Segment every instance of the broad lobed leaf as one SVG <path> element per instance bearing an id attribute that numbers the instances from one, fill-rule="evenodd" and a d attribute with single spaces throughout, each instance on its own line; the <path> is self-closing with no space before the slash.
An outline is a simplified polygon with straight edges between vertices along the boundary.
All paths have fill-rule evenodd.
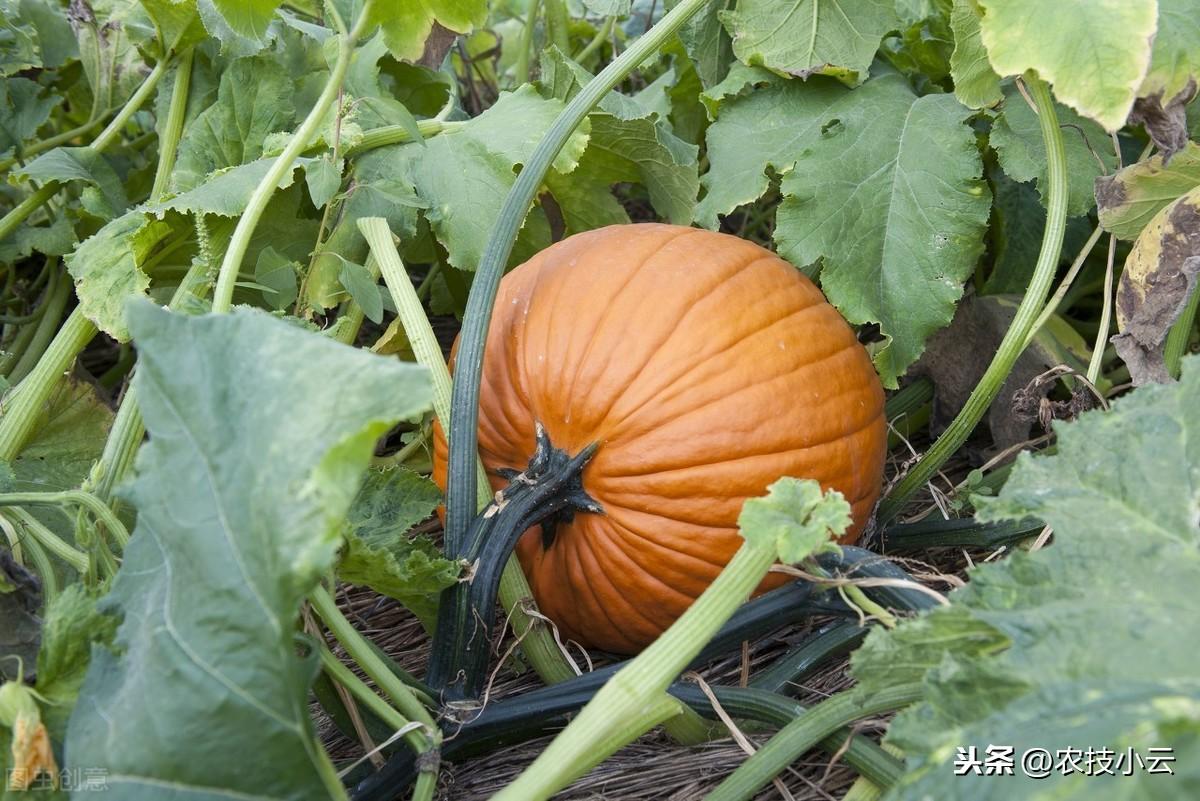
<path id="1" fill-rule="evenodd" d="M 1195 761 L 1200 755 L 1200 683 L 1195 678 L 1193 649 L 1200 610 L 1194 588 L 1200 577 L 1200 407 L 1193 402 L 1200 385 L 1200 359 L 1189 358 L 1177 385 L 1144 387 L 1115 402 L 1111 412 L 1094 411 L 1058 427 L 1058 453 L 1046 456 L 1023 454 L 998 499 L 978 499 L 981 520 L 1040 518 L 1053 528 L 1054 540 L 1044 548 L 973 569 L 968 586 L 950 595 L 951 605 L 903 623 L 893 631 L 874 631 L 854 657 L 853 670 L 866 692 L 905 676 L 925 681 L 926 698 L 893 722 L 888 738 L 906 752 L 909 770 L 886 799 L 1052 799 L 1168 798 L 1197 781 Z M 1113 778 L 1053 773 L 1046 778 L 955 775 L 952 763 L 959 748 L 975 747 L 981 756 L 991 744 L 1013 745 L 1018 756 L 1029 748 L 1133 748 L 1145 755 L 1149 747 L 1175 746 L 1175 776 L 1145 772 Z"/>
<path id="2" fill-rule="evenodd" d="M 138 511 L 137 528 L 104 609 L 121 616 L 115 650 L 96 650 L 70 724 L 67 753 L 70 764 L 105 767 L 109 787 L 125 799 L 216 798 L 238 793 L 258 798 L 307 799 L 325 795 L 316 767 L 318 748 L 305 701 L 315 662 L 297 655 L 295 622 L 301 600 L 333 564 L 342 518 L 351 505 L 374 442 L 394 421 L 425 411 L 431 400 L 424 369 L 353 350 L 259 312 L 239 310 L 227 315 L 183 318 L 142 301 L 130 305 L 128 316 L 139 347 L 138 392 L 150 441 L 139 454 L 136 479 L 130 495 Z"/>

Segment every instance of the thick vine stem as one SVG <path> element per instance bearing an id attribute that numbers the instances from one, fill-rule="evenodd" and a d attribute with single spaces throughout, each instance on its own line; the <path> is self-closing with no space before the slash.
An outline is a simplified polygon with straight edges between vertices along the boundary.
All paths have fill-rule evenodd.
<path id="1" fill-rule="evenodd" d="M 494 609 L 500 576 L 520 537 L 532 527 L 541 524 L 545 544 L 551 544 L 558 521 L 570 519 L 576 512 L 602 513 L 601 507 L 583 491 L 581 472 L 597 449 L 594 443 L 573 456 L 554 447 L 541 424 L 536 426 L 537 448 L 525 471 L 507 473 L 510 483 L 474 521 L 465 558 L 470 565 L 468 577 L 442 593 L 427 681 L 435 688 L 442 688 L 447 701 L 474 700 L 482 693 L 493 634 Z"/>
<path id="2" fill-rule="evenodd" d="M 379 266 L 418 361 L 430 371 L 433 388 L 435 415 L 446 431 L 450 427 L 451 379 L 438 342 L 397 250 L 389 227 L 383 218 L 362 218 L 358 224 Z M 569 679 L 575 675 L 547 627 L 529 613 L 528 605 L 532 603 L 532 592 L 525 576 L 515 558 L 510 558 L 501 576 L 499 594 L 514 633 L 520 639 L 524 653 L 543 681 L 550 684 Z M 477 509 L 482 510 L 491 500 L 490 485 L 481 461 L 475 457 Z"/>
<path id="3" fill-rule="evenodd" d="M 770 741 L 742 764 L 711 793 L 706 797 L 706 801 L 744 801 L 753 797 L 759 788 L 778 774 L 801 755 L 833 732 L 862 718 L 900 709 L 921 699 L 923 694 L 922 684 L 910 683 L 886 688 L 871 694 L 850 690 L 835 695 L 812 708 L 779 731 Z"/>
<path id="4" fill-rule="evenodd" d="M 36 365 L 16 389 L 5 398 L 0 423 L 0 461 L 13 461 L 33 434 L 40 413 L 59 383 L 63 375 L 69 371 L 76 357 L 97 333 L 96 327 L 77 306 L 70 314 Z"/>
<path id="5" fill-rule="evenodd" d="M 304 120 L 253 192 L 235 229 L 219 269 L 212 307 L 214 313 L 228 312 L 231 307 L 233 293 L 243 259 L 262 214 L 285 174 L 293 169 L 297 157 L 305 150 L 340 91 L 354 50 L 355 42 L 364 29 L 373 0 L 366 0 L 359 12 L 359 18 L 351 32 L 341 37 L 337 58 L 322 92 Z"/>
<path id="6" fill-rule="evenodd" d="M 673 712 L 675 702 L 667 699 L 664 693 L 671 682 L 713 636 L 761 580 L 777 556 L 773 548 L 747 541 L 743 544 L 713 583 L 666 632 L 610 679 L 564 731 L 550 743 L 533 764 L 512 783 L 494 797 L 494 801 L 534 801 L 547 798 Z"/>
<path id="7" fill-rule="evenodd" d="M 697 12 L 709 4 L 709 0 L 682 0 L 656 24 L 594 78 L 571 100 L 542 139 L 521 171 L 508 194 L 478 266 L 469 296 L 457 355 L 449 443 L 446 534 L 447 551 L 452 554 L 460 552 L 475 513 L 476 483 L 477 425 L 484 344 L 500 279 L 511 254 L 516 235 L 552 162 L 580 122 L 599 101 L 642 62 L 653 54 Z"/>
<path id="8" fill-rule="evenodd" d="M 1044 304 L 1059 261 L 1065 230 L 1067 195 L 1065 154 L 1062 136 L 1050 92 L 1044 81 L 1029 72 L 1024 79 L 1037 111 L 1047 157 L 1048 211 L 1041 248 L 1032 278 L 1013 320 L 987 370 L 959 413 L 933 445 L 899 482 L 880 506 L 878 519 L 885 523 L 899 514 L 907 500 L 913 496 L 962 445 L 990 406 L 1023 350 L 1030 332 Z"/>

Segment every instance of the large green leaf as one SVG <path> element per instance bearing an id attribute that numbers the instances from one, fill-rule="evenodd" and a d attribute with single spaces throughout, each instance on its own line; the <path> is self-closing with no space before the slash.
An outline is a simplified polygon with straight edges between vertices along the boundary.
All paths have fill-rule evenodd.
<path id="1" fill-rule="evenodd" d="M 906 751 L 908 771 L 886 799 L 1042 800 L 1173 799 L 1193 796 L 1200 785 L 1200 684 L 1195 672 L 1195 644 L 1200 636 L 1200 550 L 1200 406 L 1193 401 L 1200 390 L 1200 359 L 1186 359 L 1180 385 L 1143 387 L 1116 402 L 1111 412 L 1094 411 L 1056 427 L 1058 452 L 1050 457 L 1022 454 L 1000 497 L 979 502 L 985 520 L 1039 518 L 1054 528 L 1054 541 L 1037 552 L 1016 551 L 1010 558 L 973 569 L 968 586 L 950 595 L 951 605 L 903 623 L 895 631 L 874 631 L 854 658 L 854 672 L 866 690 L 901 680 L 924 679 L 925 699 L 893 721 L 888 739 Z M 1019 761 L 1027 748 L 1078 749 L 1089 765 L 1132 748 L 1145 758 L 1151 748 L 1174 747 L 1173 775 L 1153 774 L 1134 765 L 1130 776 L 1088 776 L 1056 770 L 1043 779 L 1023 775 Z M 1014 776 L 955 775 L 954 763 L 960 752 L 973 748 L 982 760 L 992 745 L 1014 746 L 1017 765 Z"/>
<path id="2" fill-rule="evenodd" d="M 1067 212 L 1070 217 L 1087 214 L 1095 205 L 1094 187 L 1096 179 L 1116 168 L 1116 158 L 1109 137 L 1098 124 L 1056 104 L 1056 111 L 1062 131 L 1067 167 Z M 990 140 L 1006 173 L 1018 181 L 1035 181 L 1044 203 L 1047 199 L 1047 163 L 1044 142 L 1035 112 L 1015 88 L 1010 87 L 1005 90 L 1003 110 L 995 121 Z"/>
<path id="3" fill-rule="evenodd" d="M 720 12 L 722 20 L 732 36 L 734 52 L 742 62 L 801 77 L 817 74 L 832 75 L 852 85 L 864 80 L 884 34 L 898 26 L 894 3 L 889 0 L 739 0 L 736 10 Z"/>
<path id="4" fill-rule="evenodd" d="M 435 619 L 440 591 L 454 584 L 460 573 L 459 565 L 442 557 L 440 551 L 428 537 L 408 535 L 409 529 L 429 516 L 441 500 L 441 493 L 432 481 L 403 468 L 370 471 L 347 516 L 345 533 L 346 547 L 338 567 L 338 577 L 350 583 L 366 585 L 380 593 L 399 600 L 430 627 Z"/>
<path id="5" fill-rule="evenodd" d="M 36 82 L 20 77 L 14 77 L 0 80 L 0 155 L 6 155 L 35 135 L 40 127 L 48 120 L 51 112 L 62 102 L 62 97 L 43 90 Z"/>
<path id="6" fill-rule="evenodd" d="M 993 68 L 1002 76 L 1017 75 L 1035 69 L 1042 78 L 1052 83 L 1056 99 L 1113 132 L 1123 126 L 1151 61 L 1151 43 L 1156 31 L 1157 0 L 976 0 L 985 12 L 981 21 L 982 40 Z"/>
<path id="7" fill-rule="evenodd" d="M 926 336 L 950 321 L 965 278 L 971 273 L 981 249 L 990 203 L 973 131 L 964 123 L 971 113 L 950 95 L 916 96 L 902 77 L 893 73 L 879 77 L 852 91 L 827 80 L 810 79 L 806 84 L 785 83 L 725 103 L 707 138 L 711 170 L 702 179 L 709 192 L 697 207 L 698 222 L 714 228 L 717 215 L 758 198 L 768 186 L 767 168 L 783 175 L 775 238 L 781 254 L 800 267 L 821 261 L 821 283 L 828 297 L 852 323 L 878 321 L 891 342 L 876 354 L 876 366 L 889 387 L 921 353 Z"/>
<path id="8" fill-rule="evenodd" d="M 228 315 L 178 317 L 142 300 L 127 311 L 139 349 L 138 393 L 149 436 L 130 495 L 138 510 L 137 528 L 105 606 L 124 617 L 116 638 L 117 651 L 96 650 L 70 724 L 67 751 L 72 765 L 105 768 L 108 786 L 123 799 L 313 799 L 326 795 L 315 763 L 322 758 L 306 703 L 316 659 L 296 655 L 296 619 L 301 601 L 333 565 L 341 520 L 350 506 L 376 439 L 396 420 L 428 409 L 431 394 L 424 369 L 354 350 L 259 312 L 240 310 Z"/>
<path id="9" fill-rule="evenodd" d="M 1099 206 L 1099 219 L 1102 226 L 1122 239 L 1133 240 L 1159 211 L 1181 196 L 1200 186 L 1200 146 L 1193 142 L 1172 157 L 1168 165 L 1160 154 L 1147 160 L 1133 164 L 1110 176 L 1099 178 L 1096 184 L 1096 196 Z"/>

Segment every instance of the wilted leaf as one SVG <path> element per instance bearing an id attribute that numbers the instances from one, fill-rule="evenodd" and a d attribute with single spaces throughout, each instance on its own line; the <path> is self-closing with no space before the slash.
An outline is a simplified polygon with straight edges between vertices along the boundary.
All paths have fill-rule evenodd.
<path id="1" fill-rule="evenodd" d="M 171 314 L 141 301 L 127 312 L 140 350 L 136 383 L 150 441 L 141 451 L 131 497 L 138 510 L 137 528 L 105 607 L 123 616 L 114 650 L 96 649 L 69 727 L 67 750 L 73 764 L 106 769 L 108 788 L 124 799 L 227 798 L 232 794 L 299 801 L 326 796 L 315 762 L 321 758 L 306 701 L 316 659 L 297 656 L 295 620 L 301 601 L 331 567 L 338 544 L 340 522 L 355 495 L 375 441 L 395 420 L 427 410 L 431 396 L 425 370 L 352 349 L 259 312 L 236 310 L 231 314 L 190 317 Z M 244 768 L 253 754 L 254 770 Z"/>
<path id="2" fill-rule="evenodd" d="M 441 500 L 441 493 L 431 481 L 402 467 L 370 471 L 346 518 L 346 548 L 338 567 L 338 575 L 344 581 L 367 586 L 384 595 L 397 599 L 416 614 L 428 626 L 434 622 L 440 591 L 454 584 L 460 572 L 459 565 L 442 557 L 440 551 L 426 536 L 409 536 L 409 529 L 429 516 Z"/>
<path id="3" fill-rule="evenodd" d="M 1195 83 L 1200 80 L 1200 51 L 1196 48 L 1200 37 L 1200 19 L 1192 0 L 1157 0 L 1158 17 L 1149 69 L 1137 92 L 1138 96 L 1156 98 L 1160 105 L 1167 106 L 1180 97 L 1195 92 Z"/>
<path id="4" fill-rule="evenodd" d="M 1163 347 L 1171 325 L 1179 316 L 1196 286 L 1200 265 L 1200 188 L 1196 188 L 1169 204 L 1156 214 L 1139 235 L 1127 259 L 1118 286 L 1116 299 L 1117 321 L 1121 333 L 1112 338 L 1112 343 L 1129 368 L 1134 385 L 1168 382 L 1170 378 L 1163 357 Z"/>
<path id="5" fill-rule="evenodd" d="M 777 552 L 780 562 L 794 564 L 821 553 L 838 551 L 835 541 L 851 523 L 850 507 L 840 492 L 833 490 L 824 493 L 816 480 L 783 477 L 771 485 L 765 497 L 747 499 L 737 520 L 742 536 L 748 541 Z"/>
<path id="6" fill-rule="evenodd" d="M 34 669 L 40 643 L 42 594 L 41 584 L 36 575 L 17 562 L 9 550 L 3 548 L 0 552 L 0 611 L 4 624 L 0 629 L 0 682 L 18 679 L 18 666 L 28 673 Z"/>
<path id="7" fill-rule="evenodd" d="M 708 88 L 715 85 L 725 78 L 733 59 L 732 41 L 720 19 L 720 15 L 733 7 L 735 0 L 708 0 L 706 6 L 698 11 L 680 30 L 678 35 L 704 87 Z"/>
<path id="8" fill-rule="evenodd" d="M 781 255 L 800 267 L 821 261 L 821 284 L 830 300 L 853 324 L 877 320 L 891 343 L 876 354 L 876 364 L 887 386 L 894 386 L 898 376 L 919 356 L 928 335 L 951 320 L 963 281 L 976 266 L 990 205 L 974 134 L 964 123 L 971 113 L 950 95 L 915 96 L 903 78 L 895 73 L 874 78 L 854 91 L 824 79 L 773 86 L 727 102 L 708 134 L 709 172 L 701 179 L 708 192 L 696 208 L 697 221 L 714 228 L 717 216 L 758 198 L 768 186 L 767 168 L 783 175 L 775 238 Z"/>
<path id="9" fill-rule="evenodd" d="M 1057 100 L 1112 131 L 1122 128 L 1150 63 L 1152 41 L 1156 30 L 1156 1 L 1148 0 L 977 0 L 984 13 L 981 22 L 982 40 L 993 68 L 1001 76 L 1020 75 L 1031 68 L 1052 85 Z"/>
<path id="10" fill-rule="evenodd" d="M 1159 149 L 1165 161 L 1169 162 L 1174 155 L 1188 145 L 1188 137 L 1186 107 L 1196 96 L 1198 84 L 1194 79 L 1188 86 L 1173 98 L 1164 103 L 1160 96 L 1141 97 L 1136 101 L 1128 120 L 1131 125 L 1143 125 L 1155 146 Z"/>
<path id="11" fill-rule="evenodd" d="M 935 395 L 929 429 L 936 436 L 957 416 L 988 367 L 1015 315 L 1021 295 L 971 296 L 961 302 L 950 325 L 932 336 L 921 359 L 913 369 L 914 373 L 928 375 L 935 384 Z M 1052 316 L 1022 353 L 988 409 L 986 419 L 992 438 L 992 447 L 998 451 L 1028 440 L 1035 417 L 1013 407 L 1019 394 L 1033 400 L 1045 397 L 1054 386 L 1054 381 L 1033 389 L 1034 395 L 1024 392 L 1033 380 L 1050 368 L 1063 364 L 1081 373 L 1086 372 L 1090 347 L 1074 329 L 1059 317 Z"/>
<path id="12" fill-rule="evenodd" d="M 1097 178 L 1095 190 L 1099 208 L 1099 221 L 1106 230 L 1125 240 L 1134 240 L 1150 221 L 1164 207 L 1200 185 L 1200 145 L 1191 142 L 1166 165 L 1161 154 L 1128 166 L 1113 175 Z"/>
<path id="13" fill-rule="evenodd" d="M 884 34 L 898 26 L 894 3 L 887 0 L 739 0 L 735 11 L 720 11 L 720 17 L 732 36 L 734 53 L 744 63 L 804 78 L 814 74 L 830 75 L 853 86 L 864 80 Z"/>
<path id="14" fill-rule="evenodd" d="M 1200 436 L 1200 359 L 1185 360 L 1182 385 L 1142 388 L 1115 402 L 1112 412 L 1089 412 L 1074 423 L 1056 425 L 1058 451 L 1054 456 L 1022 456 L 998 499 L 981 499 L 983 520 L 1038 518 L 1053 527 L 1054 539 L 1047 547 L 974 568 L 967 587 L 950 594 L 951 603 L 888 631 L 874 630 L 853 658 L 853 671 L 865 692 L 897 682 L 924 679 L 925 699 L 896 718 L 887 738 L 906 752 L 907 772 L 884 798 L 894 801 L 935 798 L 946 801 L 1165 799 L 1196 783 L 1196 761 L 1200 756 L 1200 682 L 1195 678 L 1193 649 L 1200 612 L 1194 587 L 1200 579 L 1200 526 L 1196 475 L 1179 466 L 1200 464 L 1195 452 Z M 1150 747 L 1175 747 L 1174 775 L 1151 775 L 1140 769 L 1112 779 L 1053 770 L 1044 778 L 1031 778 L 1018 767 L 1013 776 L 956 775 L 953 762 L 959 752 L 973 747 L 982 758 L 992 744 L 1013 746 L 1017 760 L 1028 748 L 1112 749 L 1114 756 L 1131 747 L 1144 756 Z"/>

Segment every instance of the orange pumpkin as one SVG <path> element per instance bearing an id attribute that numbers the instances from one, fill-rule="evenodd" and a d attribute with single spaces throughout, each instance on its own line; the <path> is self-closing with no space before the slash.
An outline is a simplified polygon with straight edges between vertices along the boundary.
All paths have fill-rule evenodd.
<path id="1" fill-rule="evenodd" d="M 742 542 L 736 522 L 744 500 L 761 495 L 780 476 L 808 477 L 843 493 L 852 506 L 854 522 L 844 541 L 853 542 L 867 522 L 880 492 L 886 442 L 883 390 L 869 358 L 846 322 L 802 273 L 761 246 L 727 235 L 677 225 L 640 224 L 613 226 L 572 236 L 540 253 L 502 278 L 486 343 L 479 420 L 479 451 L 496 490 L 508 483 L 496 471 L 525 468 L 535 448 L 535 420 L 544 426 L 553 445 L 573 455 L 593 441 L 600 447 L 582 475 L 583 489 L 604 508 L 602 514 L 582 513 L 556 528 L 548 547 L 536 529 L 525 532 L 516 549 L 540 610 L 557 624 L 563 636 L 606 651 L 634 653 L 653 641 L 706 589 Z M 447 448 L 440 428 L 435 431 L 434 479 L 445 488 Z M 787 579 L 772 573 L 758 590 L 776 587 Z"/>

